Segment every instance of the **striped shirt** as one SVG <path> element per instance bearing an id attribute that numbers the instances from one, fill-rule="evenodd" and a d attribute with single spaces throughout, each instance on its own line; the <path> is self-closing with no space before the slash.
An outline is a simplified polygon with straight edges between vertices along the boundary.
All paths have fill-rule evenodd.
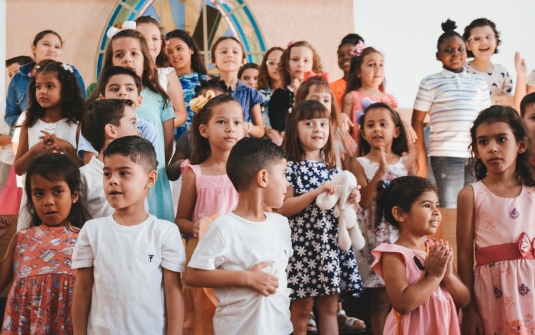
<path id="1" fill-rule="evenodd" d="M 439 73 L 424 78 L 421 82 L 414 106 L 415 111 L 430 112 L 430 141 L 429 156 L 469 158 L 468 147 L 470 143 L 470 129 L 479 112 L 491 105 L 489 91 L 486 81 L 481 76 L 468 73 L 464 70 L 460 73 L 455 73 L 444 69 Z"/>

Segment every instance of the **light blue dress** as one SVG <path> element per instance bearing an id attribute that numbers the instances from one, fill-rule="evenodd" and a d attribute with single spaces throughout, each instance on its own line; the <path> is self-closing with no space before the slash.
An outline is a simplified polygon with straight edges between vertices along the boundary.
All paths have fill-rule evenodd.
<path id="1" fill-rule="evenodd" d="M 164 132 L 162 122 L 166 121 L 175 117 L 173 108 L 170 102 L 164 108 L 164 101 L 162 97 L 148 88 L 144 88 L 141 92 L 143 99 L 142 105 L 136 109 L 137 116 L 147 122 L 151 123 L 156 127 L 158 135 L 157 136 L 156 149 L 158 164 L 157 170 L 158 174 L 158 178 L 155 184 L 149 191 L 148 202 L 149 200 L 149 212 L 154 215 L 159 219 L 166 220 L 174 222 L 174 211 L 169 181 L 166 173 L 165 150 Z"/>

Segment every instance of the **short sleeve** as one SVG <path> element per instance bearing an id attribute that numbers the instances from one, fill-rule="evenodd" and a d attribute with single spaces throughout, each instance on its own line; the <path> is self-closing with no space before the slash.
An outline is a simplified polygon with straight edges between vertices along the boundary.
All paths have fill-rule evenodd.
<path id="1" fill-rule="evenodd" d="M 251 89 L 251 110 L 255 105 L 262 104 L 260 105 L 264 104 L 264 99 L 262 95 L 255 89 Z"/>
<path id="2" fill-rule="evenodd" d="M 90 142 L 80 133 L 79 137 L 79 141 L 77 151 L 77 155 L 80 159 L 84 160 L 83 159 L 84 152 L 88 152 L 92 153 L 99 154 L 92 146 Z"/>
<path id="3" fill-rule="evenodd" d="M 89 234 L 90 226 L 86 223 L 79 232 L 72 257 L 72 263 L 71 267 L 74 269 L 76 268 L 80 268 L 93 267 L 94 255 L 90 240 Z"/>
<path id="4" fill-rule="evenodd" d="M 137 127 L 142 133 L 141 132 L 141 137 L 151 142 L 156 149 L 157 147 L 157 140 L 158 136 L 157 129 L 154 125 L 138 117 L 137 122 Z"/>
<path id="5" fill-rule="evenodd" d="M 398 107 L 398 102 L 396 98 L 392 95 L 388 94 L 389 99 L 390 97 L 391 103 L 392 104 L 390 104 L 392 108 L 397 109 Z"/>
<path id="6" fill-rule="evenodd" d="M 488 86 L 485 80 L 481 77 L 480 83 L 480 97 L 479 110 L 481 111 L 491 106 L 490 93 Z"/>
<path id="7" fill-rule="evenodd" d="M 281 231 L 284 237 L 286 250 L 289 250 L 289 253 L 288 257 L 292 257 L 294 252 L 292 245 L 291 234 L 291 227 L 290 229 L 288 218 L 281 215 L 279 215 L 282 227 Z"/>
<path id="8" fill-rule="evenodd" d="M 295 188 L 293 189 L 297 188 L 297 166 L 293 161 L 292 163 L 291 161 L 287 163 L 286 178 L 291 187 Z"/>
<path id="9" fill-rule="evenodd" d="M 26 119 L 26 111 L 23 111 L 21 115 L 18 118 L 16 122 L 12 138 L 12 143 L 19 143 L 20 141 L 20 137 L 21 127 L 24 122 Z"/>
<path id="10" fill-rule="evenodd" d="M 169 222 L 166 222 L 169 226 L 164 242 L 162 246 L 162 257 L 161 266 L 171 271 L 178 272 L 184 272 L 186 259 L 185 252 L 178 226 Z"/>
<path id="11" fill-rule="evenodd" d="M 530 73 L 526 79 L 526 81 L 527 85 L 534 86 L 535 86 L 535 72 L 534 70 L 531 74 Z"/>
<path id="12" fill-rule="evenodd" d="M 433 93 L 429 87 L 426 79 L 423 79 L 420 84 L 417 95 L 414 105 L 414 109 L 419 111 L 426 112 L 430 112 L 433 101 Z"/>
<path id="13" fill-rule="evenodd" d="M 173 106 L 169 100 L 168 103 L 166 107 L 163 106 L 163 98 L 162 100 L 162 108 L 160 114 L 160 118 L 162 122 L 175 118 Z"/>
<path id="14" fill-rule="evenodd" d="M 498 74 L 504 78 L 503 88 L 502 86 L 502 88 L 504 93 L 507 94 L 511 94 L 513 89 L 513 79 L 510 75 L 509 71 L 504 66 L 500 65 L 500 74 Z"/>
<path id="15" fill-rule="evenodd" d="M 227 250 L 224 238 L 221 229 L 219 229 L 218 220 L 216 219 L 209 227 L 206 233 L 202 237 L 197 246 L 188 265 L 188 267 L 204 270 L 214 270 L 225 262 L 227 255 Z"/>

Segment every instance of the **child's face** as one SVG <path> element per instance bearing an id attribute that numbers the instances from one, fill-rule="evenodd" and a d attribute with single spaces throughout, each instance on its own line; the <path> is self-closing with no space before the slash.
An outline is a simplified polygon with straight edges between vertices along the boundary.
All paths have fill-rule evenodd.
<path id="1" fill-rule="evenodd" d="M 37 74 L 36 79 L 36 98 L 40 106 L 45 109 L 55 107 L 61 104 L 62 96 L 61 94 L 62 90 L 62 86 L 54 73 L 48 72 Z"/>
<path id="2" fill-rule="evenodd" d="M 141 43 L 138 39 L 131 37 L 124 37 L 112 41 L 112 66 L 120 66 L 132 69 L 138 76 L 142 77 L 144 68 L 144 59 L 141 47 Z"/>
<path id="3" fill-rule="evenodd" d="M 243 110 L 240 104 L 236 102 L 228 102 L 215 106 L 212 111 L 210 119 L 207 124 L 201 124 L 199 128 L 201 136 L 202 136 L 208 139 L 212 148 L 216 147 L 220 150 L 225 151 L 230 151 L 233 146 L 241 139 L 244 137 L 244 131 Z"/>
<path id="4" fill-rule="evenodd" d="M 355 45 L 351 44 L 343 44 L 339 49 L 337 55 L 338 53 L 338 65 L 340 69 L 345 73 L 343 74 L 348 74 L 350 70 L 351 59 L 351 55 L 350 53 L 355 47 Z"/>
<path id="5" fill-rule="evenodd" d="M 123 209 L 137 205 L 141 205 L 142 208 L 149 188 L 152 187 L 157 178 L 153 178 L 158 174 L 153 170 L 148 172 L 140 165 L 133 162 L 129 157 L 119 154 L 115 154 L 104 158 L 103 181 L 105 196 L 111 207 L 117 210 Z"/>
<path id="6" fill-rule="evenodd" d="M 36 63 L 38 63 L 43 60 L 48 59 L 56 61 L 59 61 L 62 53 L 62 46 L 61 41 L 57 35 L 53 34 L 46 34 L 42 39 L 37 42 L 37 45 L 32 45 L 31 47 Z"/>
<path id="7" fill-rule="evenodd" d="M 298 138 L 301 145 L 306 152 L 310 152 L 319 150 L 323 148 L 326 144 L 328 140 L 329 136 L 330 127 L 330 123 L 328 118 L 319 118 L 317 119 L 302 120 L 298 122 Z"/>
<path id="8" fill-rule="evenodd" d="M 273 50 L 269 55 L 266 61 L 267 68 L 269 77 L 274 81 L 279 81 L 280 79 L 280 74 L 278 70 L 278 63 L 280 62 L 281 54 L 282 56 L 282 51 L 278 50 Z"/>
<path id="9" fill-rule="evenodd" d="M 487 25 L 487 26 L 476 27 L 471 29 L 470 33 L 471 35 L 466 45 L 466 48 L 471 51 L 477 59 L 485 60 L 489 60 L 496 50 L 497 42 L 494 31 L 491 27 Z"/>
<path id="10" fill-rule="evenodd" d="M 218 44 L 214 53 L 215 55 L 215 64 L 219 71 L 225 73 L 238 72 L 240 68 L 244 63 L 244 56 L 241 47 L 239 43 L 231 39 L 227 39 L 222 41 Z"/>
<path id="11" fill-rule="evenodd" d="M 116 138 L 120 138 L 126 136 L 141 136 L 141 131 L 137 127 L 137 116 L 135 111 L 136 110 L 129 106 L 125 106 L 125 110 L 123 116 L 120 120 L 118 126 L 108 125 L 112 127 L 115 137 Z"/>
<path id="12" fill-rule="evenodd" d="M 444 68 L 450 71 L 458 73 L 458 72 L 462 72 L 467 57 L 466 48 L 464 41 L 458 36 L 451 36 L 443 41 L 439 48 L 436 54 L 437 59 L 442 63 Z"/>
<path id="13" fill-rule="evenodd" d="M 252 68 L 247 68 L 249 69 L 244 70 L 240 79 L 245 85 L 255 89 L 259 88 L 258 87 L 258 80 L 259 70 Z"/>
<path id="14" fill-rule="evenodd" d="M 136 30 L 140 32 L 145 39 L 147 43 L 149 51 L 153 61 L 155 62 L 157 57 L 161 51 L 163 40 L 162 42 L 160 29 L 155 25 L 150 23 L 141 24 L 136 26 Z"/>
<path id="15" fill-rule="evenodd" d="M 264 195 L 265 207 L 274 208 L 278 208 L 282 207 L 287 190 L 287 188 L 289 185 L 286 177 L 287 163 L 286 159 L 280 159 L 277 163 L 271 166 L 267 171 L 267 175 L 265 191 Z"/>
<path id="16" fill-rule="evenodd" d="M 130 76 L 125 74 L 118 74 L 120 75 L 115 75 L 110 78 L 105 88 L 104 96 L 100 95 L 100 99 L 129 99 L 135 102 L 138 108 L 142 103 L 142 96 L 140 96 L 134 79 Z"/>
<path id="17" fill-rule="evenodd" d="M 68 217 L 73 203 L 74 202 L 78 201 L 78 192 L 71 193 L 69 186 L 64 180 L 60 180 L 52 181 L 40 175 L 35 175 L 31 177 L 31 197 L 37 214 L 44 224 L 48 226 L 57 226 L 63 224 Z"/>
<path id="18" fill-rule="evenodd" d="M 418 236 L 431 235 L 435 233 L 439 226 L 442 219 L 438 197 L 435 191 L 428 191 L 423 193 L 414 201 L 409 212 L 401 214 L 404 221 L 400 222 L 401 230 L 409 232 L 412 235 Z"/>
<path id="19" fill-rule="evenodd" d="M 385 108 L 375 108 L 367 111 L 364 117 L 364 122 L 360 131 L 365 140 L 369 143 L 372 148 L 377 149 L 381 147 L 386 148 L 390 148 L 394 139 L 400 135 L 400 128 L 396 126 L 392 118 L 391 111 Z"/>
<path id="20" fill-rule="evenodd" d="M 305 100 L 315 100 L 321 103 L 327 108 L 329 112 L 331 112 L 332 104 L 332 94 L 329 92 L 327 92 L 321 88 L 320 88 L 316 85 L 312 85 L 310 88 L 309 92 L 305 98 Z"/>
<path id="21" fill-rule="evenodd" d="M 13 63 L 7 67 L 9 79 L 11 80 L 14 75 L 18 73 L 19 73 L 19 68 L 21 65 L 17 63 Z"/>
<path id="22" fill-rule="evenodd" d="M 527 106 L 526 109 L 524 116 L 524 119 L 527 125 L 531 135 L 531 136 L 534 142 L 535 140 L 535 103 Z"/>
<path id="23" fill-rule="evenodd" d="M 313 53 L 311 49 L 302 45 L 297 47 L 293 47 L 290 51 L 290 55 L 288 65 L 288 70 L 292 81 L 297 78 L 301 83 L 304 79 L 304 73 L 308 71 L 312 71 L 313 65 Z"/>
<path id="24" fill-rule="evenodd" d="M 183 74 L 192 72 L 191 65 L 191 58 L 195 50 L 189 48 L 187 44 L 182 40 L 178 38 L 170 38 L 166 43 L 166 49 L 168 60 L 171 66 L 175 69 L 178 74 Z"/>
<path id="25" fill-rule="evenodd" d="M 383 57 L 380 53 L 374 52 L 367 55 L 363 58 L 359 73 L 357 73 L 357 77 L 361 79 L 363 86 L 370 87 L 379 87 L 383 83 L 384 79 L 384 66 Z"/>

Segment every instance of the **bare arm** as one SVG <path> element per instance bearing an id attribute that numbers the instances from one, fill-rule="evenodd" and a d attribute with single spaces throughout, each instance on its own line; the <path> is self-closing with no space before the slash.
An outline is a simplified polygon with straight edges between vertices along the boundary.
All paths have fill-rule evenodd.
<path id="1" fill-rule="evenodd" d="M 0 146 L 5 146 L 11 144 L 12 138 L 11 136 L 4 135 L 0 135 Z"/>
<path id="2" fill-rule="evenodd" d="M 77 269 L 77 275 L 75 283 L 72 309 L 73 331 L 73 335 L 83 335 L 87 333 L 88 316 L 90 311 L 91 303 L 92 289 L 94 284 L 93 267 L 81 268 Z"/>
<path id="3" fill-rule="evenodd" d="M 185 161 L 186 157 L 185 153 L 177 149 L 171 160 L 171 161 L 167 167 L 166 170 L 169 180 L 174 181 L 178 180 L 181 174 L 181 164 Z"/>
<path id="4" fill-rule="evenodd" d="M 428 176 L 427 155 L 425 146 L 424 127 L 425 126 L 424 121 L 427 113 L 422 111 L 413 110 L 412 121 L 412 126 L 417 136 L 416 140 L 416 144 L 418 165 L 418 176 L 425 178 Z"/>
<path id="5" fill-rule="evenodd" d="M 12 238 L 4 256 L 0 263 L 0 291 L 3 291 L 9 284 L 13 278 L 13 272 L 14 256 L 16 247 L 18 240 L 18 233 L 15 233 Z"/>
<path id="6" fill-rule="evenodd" d="M 192 215 L 196 204 L 197 196 L 196 192 L 195 175 L 193 171 L 190 169 L 185 172 L 183 176 L 183 182 L 180 196 L 178 206 L 176 218 L 176 223 L 178 226 L 181 233 L 197 238 L 198 234 L 198 225 L 197 226 L 197 231 L 194 233 L 194 224 L 191 220 Z"/>
<path id="7" fill-rule="evenodd" d="M 24 124 L 21 129 L 14 165 L 14 169 L 17 175 L 21 176 L 21 175 L 25 174 L 28 168 L 30 162 L 33 157 L 38 150 L 37 145 L 31 148 L 34 150 L 30 150 L 28 147 L 28 129 Z"/>
<path id="8" fill-rule="evenodd" d="M 327 191 L 331 194 L 335 193 L 337 188 L 337 184 L 331 181 L 327 181 L 316 189 L 309 191 L 298 196 L 295 196 L 295 190 L 292 186 L 288 186 L 286 196 L 283 205 L 279 210 L 279 214 L 288 217 L 295 215 L 299 213 L 309 206 L 320 194 Z"/>
<path id="9" fill-rule="evenodd" d="M 163 281 L 165 301 L 167 325 L 167 335 L 180 335 L 183 333 L 184 319 L 184 303 L 181 284 L 181 278 L 180 273 L 163 268 Z"/>
<path id="10" fill-rule="evenodd" d="M 352 120 L 353 122 L 353 99 L 352 95 L 349 93 L 344 96 L 342 104 L 342 113 L 346 114 L 351 122 Z M 357 141 L 358 139 L 356 128 L 359 125 L 354 124 L 352 128 L 351 127 L 350 132 L 354 140 Z"/>
<path id="11" fill-rule="evenodd" d="M 173 128 L 177 128 L 185 123 L 187 119 L 187 112 L 184 100 L 183 90 L 179 80 L 175 72 L 173 71 L 167 75 L 168 86 L 167 90 L 169 98 L 174 110 L 175 117 L 173 121 Z"/>
<path id="12" fill-rule="evenodd" d="M 256 104 L 251 110 L 250 113 L 252 118 L 253 124 L 252 129 L 251 127 L 250 135 L 253 137 L 259 138 L 265 135 L 265 131 L 261 114 L 261 108 L 260 104 Z"/>
<path id="13" fill-rule="evenodd" d="M 527 70 L 526 65 L 524 59 L 521 58 L 520 54 L 516 51 L 514 60 L 515 62 L 515 66 L 517 74 L 517 79 L 514 96 L 513 101 L 513 105 L 516 110 L 520 113 L 520 103 L 523 98 L 527 93 L 527 86 L 526 82 Z"/>
<path id="14" fill-rule="evenodd" d="M 170 119 L 163 122 L 162 121 L 163 127 L 164 138 L 165 158 L 165 166 L 167 166 L 171 158 L 173 150 L 174 136 L 173 119 Z"/>
<path id="15" fill-rule="evenodd" d="M 453 300 L 457 307 L 462 308 L 466 307 L 470 301 L 470 292 L 467 286 L 463 284 L 461 280 L 453 267 L 453 251 L 452 256 L 448 264 L 448 268 L 447 273 L 444 278 L 443 282 L 446 289 L 451 295 Z"/>

